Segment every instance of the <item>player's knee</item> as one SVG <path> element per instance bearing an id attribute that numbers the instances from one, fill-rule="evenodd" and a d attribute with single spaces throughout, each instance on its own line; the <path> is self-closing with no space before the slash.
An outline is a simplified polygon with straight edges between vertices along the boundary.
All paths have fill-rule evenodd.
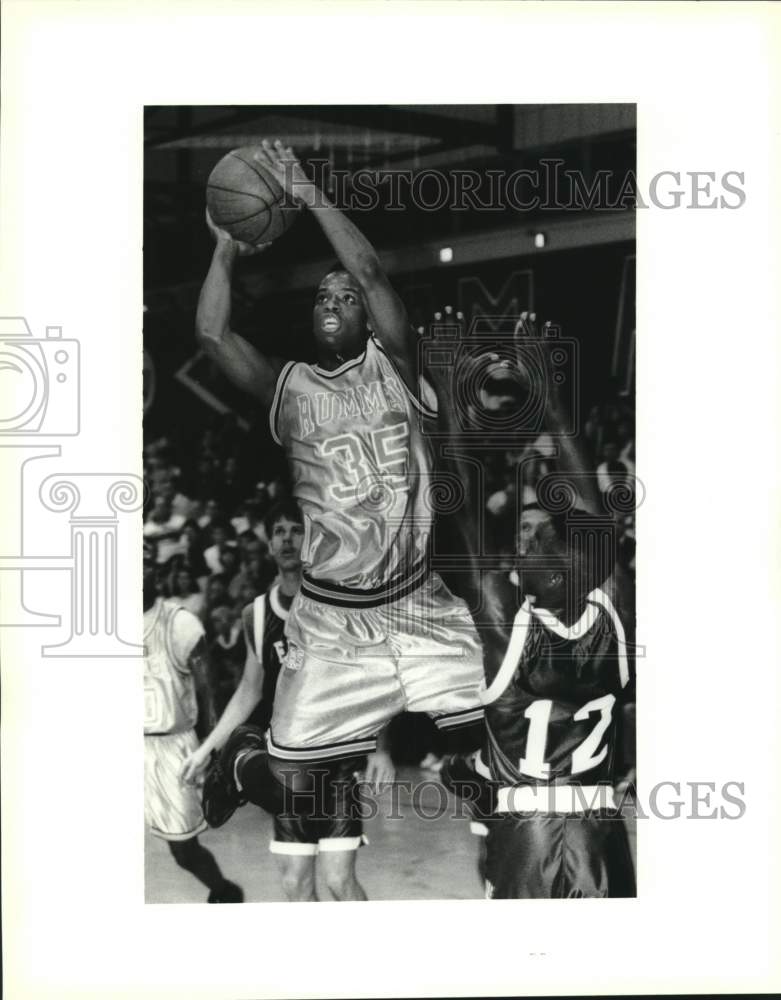
<path id="1" fill-rule="evenodd" d="M 350 851 L 345 854 L 344 858 L 340 858 L 340 864 L 331 866 L 323 866 L 322 871 L 323 879 L 328 890 L 337 900 L 346 899 L 353 899 L 360 890 L 355 870 L 355 851 Z"/>
<path id="2" fill-rule="evenodd" d="M 358 890 L 357 880 L 354 874 L 348 875 L 334 873 L 325 878 L 326 887 L 336 900 L 352 899 Z"/>
<path id="3" fill-rule="evenodd" d="M 293 871 L 290 870 L 283 872 L 281 881 L 284 894 L 289 901 L 305 901 L 311 899 L 313 895 L 315 886 L 313 872 Z"/>

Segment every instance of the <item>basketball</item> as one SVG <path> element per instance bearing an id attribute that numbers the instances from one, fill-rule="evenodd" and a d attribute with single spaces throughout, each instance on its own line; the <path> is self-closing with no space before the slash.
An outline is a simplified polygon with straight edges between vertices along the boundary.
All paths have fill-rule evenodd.
<path id="1" fill-rule="evenodd" d="M 279 183 L 262 165 L 253 159 L 253 148 L 247 147 L 231 151 L 216 164 L 207 181 L 206 198 L 208 210 L 214 224 L 227 232 L 236 240 L 254 245 L 271 242 L 287 231 L 298 215 L 299 207 L 292 204 Z"/>

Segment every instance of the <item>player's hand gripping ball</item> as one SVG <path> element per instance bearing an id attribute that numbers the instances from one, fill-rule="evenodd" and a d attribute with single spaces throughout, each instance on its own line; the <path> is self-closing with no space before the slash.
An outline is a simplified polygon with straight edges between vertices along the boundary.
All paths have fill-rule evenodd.
<path id="1" fill-rule="evenodd" d="M 254 156 L 255 150 L 250 147 L 243 147 L 230 152 L 219 161 L 212 171 L 207 181 L 206 198 L 208 212 L 215 227 L 227 233 L 238 242 L 254 246 L 271 243 L 288 230 L 298 216 L 301 207 L 283 189 L 276 177 Z"/>

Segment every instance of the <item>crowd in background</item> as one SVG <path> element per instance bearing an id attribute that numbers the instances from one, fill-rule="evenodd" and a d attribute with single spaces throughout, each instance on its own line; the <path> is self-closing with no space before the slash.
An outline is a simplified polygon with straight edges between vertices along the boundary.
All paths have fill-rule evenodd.
<path id="1" fill-rule="evenodd" d="M 616 561 L 633 579 L 635 567 L 635 526 L 634 507 L 638 494 L 635 479 L 635 433 L 633 408 L 628 398 L 619 398 L 614 402 L 592 406 L 578 436 L 578 446 L 584 457 L 601 500 L 600 513 L 610 516 L 615 526 Z M 535 499 L 539 482 L 557 471 L 556 446 L 551 436 L 543 432 L 533 444 L 523 450 L 487 451 L 484 460 L 487 486 L 486 513 L 488 543 L 495 554 L 510 554 L 514 551 L 518 504 L 517 492 L 522 491 L 521 503 L 527 503 Z"/>
<path id="2" fill-rule="evenodd" d="M 269 587 L 276 575 L 276 567 L 269 553 L 265 516 L 287 495 L 282 478 L 260 481 L 242 470 L 252 463 L 242 463 L 243 433 L 229 418 L 208 429 L 189 443 L 173 434 L 145 443 L 144 452 L 144 474 L 148 489 L 144 519 L 144 536 L 156 543 L 158 594 L 188 608 L 202 620 L 210 650 L 213 673 L 212 683 L 219 712 L 223 708 L 239 681 L 247 652 L 240 621 L 241 609 Z"/>

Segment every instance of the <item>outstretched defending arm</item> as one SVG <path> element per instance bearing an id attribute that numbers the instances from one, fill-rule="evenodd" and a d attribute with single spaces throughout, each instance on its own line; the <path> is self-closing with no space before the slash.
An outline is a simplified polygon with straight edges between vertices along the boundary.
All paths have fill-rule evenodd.
<path id="1" fill-rule="evenodd" d="M 418 387 L 416 335 L 409 323 L 405 307 L 391 285 L 381 266 L 377 253 L 363 234 L 307 177 L 290 147 L 285 147 L 278 141 L 272 144 L 265 140 L 255 154 L 256 159 L 273 174 L 289 194 L 306 205 L 312 212 L 345 269 L 352 274 L 361 287 L 373 329 L 379 341 L 392 359 L 410 390 L 417 395 Z"/>
<path id="2" fill-rule="evenodd" d="M 597 514 L 601 508 L 595 474 L 587 459 L 579 436 L 573 436 L 566 431 L 570 421 L 558 382 L 554 377 L 550 358 L 551 344 L 538 332 L 535 314 L 523 312 L 516 326 L 516 340 L 520 345 L 525 340 L 531 340 L 540 345 L 544 375 L 546 383 L 543 389 L 545 401 L 545 429 L 556 444 L 558 472 L 572 478 L 572 485 L 579 497 L 579 505 L 590 514 Z M 543 326 L 543 333 L 552 325 L 546 322 Z M 522 355 L 519 361 L 523 366 Z"/>
<path id="3" fill-rule="evenodd" d="M 206 353 L 239 388 L 255 397 L 267 408 L 271 407 L 276 383 L 282 364 L 278 359 L 267 358 L 246 340 L 230 329 L 231 283 L 235 258 L 261 252 L 267 245 L 255 247 L 234 240 L 225 232 L 214 226 L 207 212 L 207 223 L 216 241 L 210 267 L 200 293 L 196 317 L 196 334 L 199 343 Z"/>
<path id="4" fill-rule="evenodd" d="M 550 344 L 546 347 L 545 335 L 540 338 L 534 313 L 522 313 L 516 328 L 516 338 L 520 341 L 527 337 L 536 338 L 541 345 L 546 382 L 545 428 L 556 443 L 558 471 L 570 479 L 578 498 L 579 507 L 593 515 L 605 516 L 606 511 L 599 493 L 595 471 L 586 454 L 581 433 L 574 436 L 565 431 L 571 422 L 557 382 L 553 376 L 550 355 Z M 634 637 L 634 584 L 617 560 L 608 576 L 601 585 L 617 607 L 625 627 L 630 653 L 633 649 Z M 550 323 L 543 325 L 543 334 Z"/>

